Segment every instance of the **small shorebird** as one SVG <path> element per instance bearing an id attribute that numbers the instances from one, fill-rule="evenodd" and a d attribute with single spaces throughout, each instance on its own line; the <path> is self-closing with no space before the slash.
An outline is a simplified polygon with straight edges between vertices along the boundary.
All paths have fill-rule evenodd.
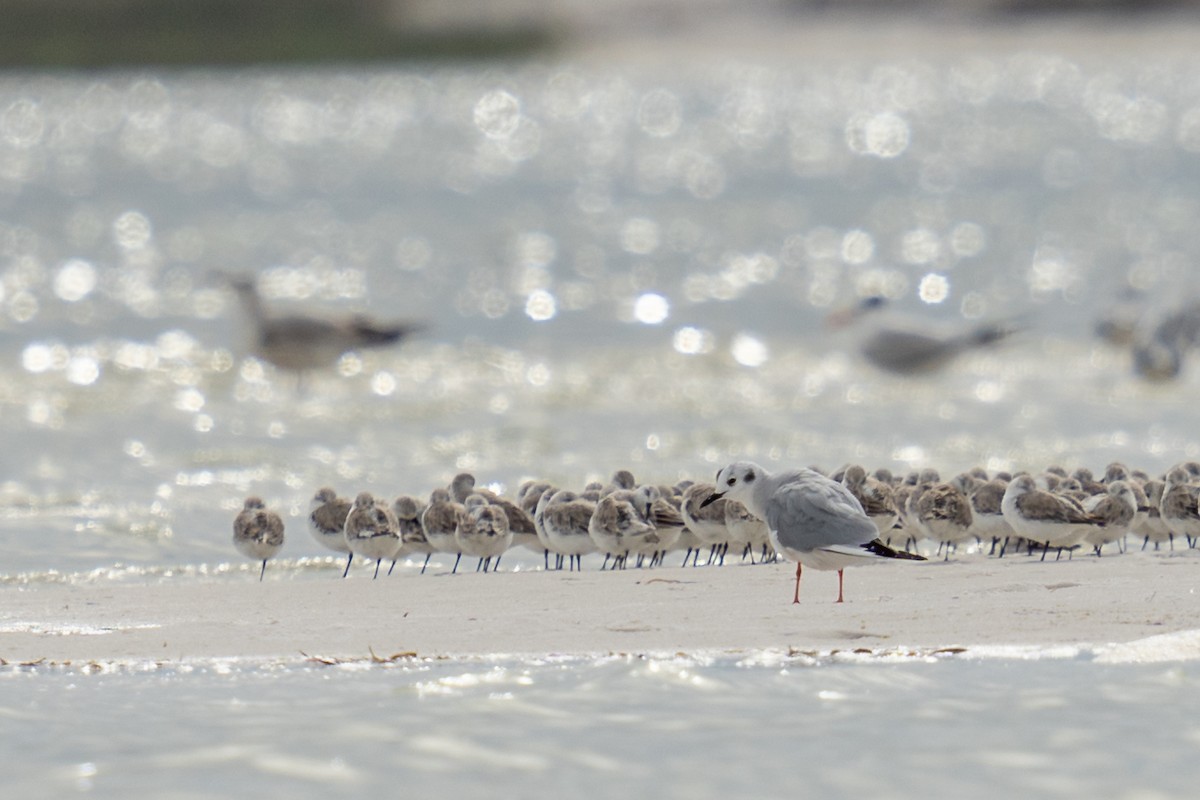
<path id="1" fill-rule="evenodd" d="M 637 482 L 632 472 L 625 469 L 614 471 L 609 483 L 601 489 L 601 495 L 605 495 L 620 490 L 629 490 L 631 491 L 637 487 Z"/>
<path id="2" fill-rule="evenodd" d="M 1181 466 L 1177 466 L 1168 472 L 1159 507 L 1162 521 L 1168 527 L 1170 534 L 1168 538 L 1173 549 L 1175 535 L 1183 536 L 1190 547 L 1200 535 L 1200 508 L 1197 501 L 1200 496 L 1200 488 L 1191 483 L 1192 478 L 1188 470 Z"/>
<path id="3" fill-rule="evenodd" d="M 1042 561 L 1050 548 L 1057 548 L 1061 556 L 1061 550 L 1072 548 L 1084 539 L 1100 520 L 1083 510 L 1082 506 L 1068 498 L 1038 488 L 1034 478 L 1026 473 L 1015 477 L 1007 486 L 1002 502 L 1002 513 L 1015 532 L 1033 545 L 1043 544 Z"/>
<path id="4" fill-rule="evenodd" d="M 498 568 L 500 558 L 512 543 L 513 537 L 509 524 L 509 518 L 504 508 L 491 502 L 488 498 L 480 494 L 470 494 L 463 505 L 467 512 L 459 516 L 455 536 L 461 553 L 479 558 L 476 571 L 488 572 L 494 557 Z"/>
<path id="5" fill-rule="evenodd" d="M 657 544 L 659 540 L 655 527 L 648 517 L 649 509 L 645 496 L 631 490 L 618 490 L 601 497 L 589 522 L 589 534 L 598 551 L 606 555 L 605 566 L 612 557 L 614 570 L 618 567 L 624 568 L 630 552 L 641 553 L 645 544 Z"/>
<path id="6" fill-rule="evenodd" d="M 347 575 L 353 556 L 344 534 L 345 521 L 351 507 L 351 502 L 344 498 L 339 498 L 333 488 L 325 487 L 318 490 L 310 504 L 310 513 L 308 518 L 309 530 L 315 540 L 324 546 L 339 553 L 344 553 L 348 556 L 343 576 Z"/>
<path id="7" fill-rule="evenodd" d="M 683 566 L 691 555 L 695 567 L 702 546 L 706 545 L 710 548 L 706 564 L 715 564 L 719 558 L 722 565 L 729 540 L 729 533 L 723 499 L 710 503 L 706 502 L 716 489 L 712 483 L 698 482 L 690 485 L 683 491 L 680 511 L 687 528 L 698 541 L 700 546 L 696 547 L 693 555 L 691 547 L 685 557 Z"/>
<path id="8" fill-rule="evenodd" d="M 569 572 L 578 568 L 582 572 L 582 556 L 596 551 L 596 546 L 589 533 L 589 525 L 597 504 L 567 490 L 561 490 L 554 493 L 544 505 L 540 504 L 542 524 L 550 548 L 558 555 L 560 562 L 563 555 L 567 557 Z"/>
<path id="9" fill-rule="evenodd" d="M 841 481 L 860 504 L 867 515 L 876 526 L 878 532 L 881 537 L 890 536 L 890 532 L 898 521 L 900 516 L 893 497 L 892 487 L 873 477 L 868 476 L 864 468 L 856 463 L 846 467 Z"/>
<path id="10" fill-rule="evenodd" d="M 386 504 L 378 502 L 369 492 L 360 492 L 356 497 L 345 522 L 345 537 L 352 553 L 376 562 L 374 577 L 378 577 L 379 565 L 384 558 L 394 558 L 401 546 L 399 524 L 394 514 Z"/>
<path id="11" fill-rule="evenodd" d="M 454 500 L 463 505 L 470 494 L 479 494 L 485 497 L 491 505 L 499 506 L 507 516 L 512 537 L 512 545 L 524 547 L 534 552 L 544 552 L 544 546 L 539 537 L 532 517 L 516 504 L 501 496 L 483 487 L 476 488 L 476 479 L 471 473 L 461 473 L 455 476 L 448 488 Z"/>
<path id="12" fill-rule="evenodd" d="M 261 560 L 260 581 L 262 581 L 267 561 L 278 553 L 284 542 L 284 525 L 279 514 L 266 509 L 262 500 L 257 497 L 250 497 L 245 500 L 243 509 L 236 517 L 233 526 L 233 543 L 240 553 L 253 560 Z"/>
<path id="13" fill-rule="evenodd" d="M 984 481 L 969 475 L 964 475 L 961 480 L 963 490 L 967 492 L 972 506 L 972 520 L 970 534 L 981 541 L 991 541 L 991 552 L 996 552 L 998 547 L 1002 556 L 1010 541 L 1015 544 L 1016 534 L 1004 516 L 1001 508 L 1004 494 L 1008 483 L 999 477 Z"/>
<path id="14" fill-rule="evenodd" d="M 914 494 L 916 524 L 925 531 L 929 538 L 939 543 L 939 549 L 944 548 L 947 561 L 951 550 L 972 537 L 973 512 L 971 502 L 965 493 L 953 483 L 939 482 L 925 487 L 919 494 Z"/>
<path id="15" fill-rule="evenodd" d="M 730 534 L 731 539 L 746 543 L 743 553 L 743 561 L 747 553 L 754 564 L 754 551 L 759 551 L 761 560 L 766 561 L 770 556 L 770 542 L 769 529 L 765 522 L 754 515 L 740 502 L 725 497 L 724 501 L 725 513 L 725 522 Z"/>
<path id="16" fill-rule="evenodd" d="M 1165 482 L 1160 480 L 1150 480 L 1143 484 L 1143 490 L 1146 496 L 1146 512 L 1144 517 L 1135 521 L 1134 532 L 1143 538 L 1142 551 L 1152 542 L 1156 551 L 1161 543 L 1169 542 L 1173 545 L 1173 533 L 1167 525 L 1161 514 L 1161 501 L 1166 488 Z"/>
<path id="17" fill-rule="evenodd" d="M 547 485 L 540 493 L 532 511 L 526 510 L 534 521 L 536 534 L 543 550 L 544 564 L 544 570 L 549 571 L 550 567 L 549 556 L 553 549 L 544 522 L 544 512 L 545 508 L 559 489 L 551 485 Z M 556 553 L 555 569 L 562 570 L 562 555 Z M 531 490 L 521 502 L 523 510 L 530 500 Z"/>
<path id="18" fill-rule="evenodd" d="M 1130 484 L 1122 480 L 1115 480 L 1107 484 L 1107 489 L 1105 493 L 1093 495 L 1083 502 L 1084 510 L 1090 514 L 1103 520 L 1103 524 L 1097 526 L 1085 536 L 1085 541 L 1092 545 L 1096 555 L 1100 556 L 1104 545 L 1114 542 L 1121 543 L 1133 524 L 1137 513 L 1137 501 Z"/>
<path id="19" fill-rule="evenodd" d="M 645 556 L 650 556 L 650 568 L 663 561 L 666 552 L 675 547 L 685 528 L 685 522 L 682 516 L 680 507 L 676 505 L 672 495 L 664 496 L 664 489 L 651 485 L 642 485 L 633 490 L 639 506 L 646 509 L 646 518 L 655 528 L 654 535 L 648 536 L 632 549 L 638 554 L 637 565 L 641 567 Z M 674 492 L 668 487 L 664 487 L 668 492 Z"/>
<path id="20" fill-rule="evenodd" d="M 451 573 L 456 573 L 462 553 L 456 537 L 459 517 L 467 512 L 461 503 L 454 501 L 448 489 L 436 489 L 431 492 L 429 502 L 421 516 L 421 522 L 428 543 L 438 552 L 453 554 L 457 557 Z"/>
<path id="21" fill-rule="evenodd" d="M 819 570 L 837 570 L 839 578 L 839 594 L 836 602 L 843 603 L 844 567 L 886 558 L 925 561 L 923 557 L 891 549 L 878 538 L 878 530 L 857 501 L 844 486 L 807 468 L 772 474 L 753 462 L 736 462 L 725 467 L 717 474 L 714 491 L 703 503 L 707 506 L 726 496 L 739 501 L 753 514 L 767 522 L 776 552 L 797 564 L 794 603 L 799 603 L 799 589 L 803 564 Z"/>
<path id="22" fill-rule="evenodd" d="M 399 556 L 410 554 L 425 554 L 426 558 L 421 570 L 423 574 L 434 549 L 427 541 L 421 522 L 421 517 L 424 509 L 416 498 L 406 495 L 400 495 L 392 502 L 392 510 L 399 524 L 402 545 L 388 572 L 389 576 Z"/>
<path id="23" fill-rule="evenodd" d="M 342 355 L 350 351 L 389 345 L 426 326 L 418 323 L 378 323 L 362 315 L 334 318 L 295 313 L 286 315 L 271 313 L 264 305 L 253 280 L 245 276 L 223 275 L 237 294 L 244 310 L 254 329 L 252 350 L 255 355 L 282 369 L 298 373 L 333 366 Z"/>

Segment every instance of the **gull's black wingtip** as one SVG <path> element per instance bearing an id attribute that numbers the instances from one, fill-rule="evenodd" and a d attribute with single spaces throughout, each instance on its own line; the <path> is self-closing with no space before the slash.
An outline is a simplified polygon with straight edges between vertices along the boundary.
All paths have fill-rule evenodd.
<path id="1" fill-rule="evenodd" d="M 896 550 L 892 548 L 879 539 L 876 539 L 868 543 L 862 545 L 863 549 L 876 555 L 883 557 L 905 560 L 912 560 L 923 561 L 928 560 L 923 556 L 903 551 Z"/>

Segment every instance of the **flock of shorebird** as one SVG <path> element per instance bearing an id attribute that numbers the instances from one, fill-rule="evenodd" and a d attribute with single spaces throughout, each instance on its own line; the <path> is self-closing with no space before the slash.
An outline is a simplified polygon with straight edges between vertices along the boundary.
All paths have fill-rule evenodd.
<path id="1" fill-rule="evenodd" d="M 1160 479 L 1113 462 L 1098 481 L 1090 470 L 1051 467 L 1040 473 L 990 474 L 978 468 L 944 481 L 932 468 L 897 477 L 884 468 L 870 474 L 860 465 L 849 465 L 827 476 L 814 468 L 772 473 L 752 462 L 736 462 L 719 471 L 714 483 L 683 481 L 672 486 L 638 484 L 629 471 L 616 471 L 608 485 L 593 482 L 577 493 L 542 481 L 525 481 L 512 501 L 478 485 L 471 473 L 458 474 L 447 487 L 434 489 L 426 502 L 405 494 L 388 503 L 362 491 L 352 502 L 322 487 L 313 497 L 307 525 L 316 541 L 347 556 L 344 578 L 355 556 L 375 563 L 375 578 L 383 562 L 425 554 L 422 574 L 434 552 L 455 555 L 454 573 L 464 555 L 477 559 L 476 572 L 493 570 L 509 547 L 521 546 L 543 555 L 546 569 L 581 569 L 583 555 L 603 554 L 602 569 L 659 565 L 671 551 L 685 551 L 683 564 L 696 566 L 706 550 L 706 564 L 723 564 L 731 548 L 745 561 L 773 561 L 780 557 L 797 563 L 796 602 L 802 566 L 839 571 L 839 603 L 842 599 L 842 570 L 847 566 L 884 558 L 924 560 L 917 550 L 948 557 L 961 546 L 973 546 L 1000 557 L 1019 548 L 1043 560 L 1089 546 L 1098 557 L 1111 544 L 1123 553 L 1128 536 L 1139 538 L 1142 548 L 1186 542 L 1190 548 L 1200 539 L 1200 462 L 1177 464 Z M 283 546 L 283 521 L 252 496 L 234 522 L 234 543 L 242 554 L 265 565 Z"/>

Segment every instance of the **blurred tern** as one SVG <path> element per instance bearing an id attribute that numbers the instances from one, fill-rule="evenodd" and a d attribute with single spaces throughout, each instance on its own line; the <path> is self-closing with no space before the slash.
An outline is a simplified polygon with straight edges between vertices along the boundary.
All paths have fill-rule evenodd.
<path id="1" fill-rule="evenodd" d="M 243 309 L 254 328 L 252 350 L 255 355 L 281 369 L 299 373 L 333 366 L 345 352 L 391 345 L 425 326 L 416 322 L 380 323 L 359 314 L 335 318 L 296 313 L 286 315 L 273 313 L 266 308 L 252 279 L 243 276 L 223 275 L 237 293 Z"/>
<path id="2" fill-rule="evenodd" d="M 881 297 L 868 297 L 853 308 L 831 314 L 827 321 L 830 327 L 836 329 L 846 327 L 863 319 L 865 328 L 858 345 L 863 358 L 878 368 L 896 374 L 915 375 L 931 373 L 944 367 L 956 357 L 964 352 L 998 342 L 1017 331 L 1020 327 L 1011 321 L 984 323 L 970 327 L 942 325 L 931 321 L 882 313 L 887 301 Z"/>

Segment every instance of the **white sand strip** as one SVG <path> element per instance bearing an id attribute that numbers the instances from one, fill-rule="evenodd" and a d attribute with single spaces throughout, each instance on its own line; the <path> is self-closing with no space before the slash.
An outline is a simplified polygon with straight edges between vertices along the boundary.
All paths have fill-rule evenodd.
<path id="1" fill-rule="evenodd" d="M 7 586 L 0 591 L 0 658 L 9 661 L 170 661 L 232 657 L 303 659 L 301 654 L 356 658 L 413 651 L 420 655 L 661 653 L 779 648 L 812 651 L 865 648 L 876 652 L 947 647 L 983 648 L 1119 644 L 1200 627 L 1200 551 L 1077 557 L 1072 562 L 1042 562 L 1022 556 L 1000 560 L 969 555 L 948 563 L 887 563 L 846 572 L 846 604 L 836 606 L 837 573 L 806 571 L 799 606 L 791 602 L 793 568 L 789 564 L 688 569 L 674 568 L 617 572 L 419 575 L 409 572 L 373 581 L 361 574 L 343 579 L 318 573 L 257 582 L 257 573 L 213 582 L 191 579 L 148 585 L 111 584 Z"/>

